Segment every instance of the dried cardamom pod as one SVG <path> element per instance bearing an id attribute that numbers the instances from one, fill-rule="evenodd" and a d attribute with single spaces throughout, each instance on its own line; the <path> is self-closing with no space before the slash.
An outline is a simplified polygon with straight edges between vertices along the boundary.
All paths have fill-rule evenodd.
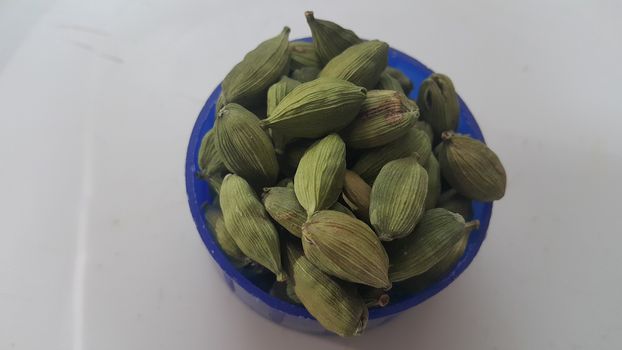
<path id="1" fill-rule="evenodd" d="M 216 136 L 215 131 L 212 129 L 205 134 L 202 140 L 199 151 L 198 160 L 201 178 L 206 178 L 211 175 L 216 174 L 221 174 L 227 170 L 217 149 L 215 140 Z"/>
<path id="2" fill-rule="evenodd" d="M 457 134 L 453 132 L 443 132 L 442 137 L 442 142 L 437 148 L 438 158 L 442 174 L 449 184 L 461 194 L 468 198 L 483 201 L 492 201 L 504 197 L 506 185 L 506 173 L 504 167 L 495 153 L 483 143 L 468 136 Z"/>
<path id="3" fill-rule="evenodd" d="M 451 249 L 447 256 L 440 261 L 423 274 L 422 277 L 430 281 L 435 281 L 447 275 L 454 267 L 463 255 L 466 249 L 471 231 L 475 229 L 479 228 L 479 221 L 475 220 L 466 227 L 460 239 Z"/>
<path id="4" fill-rule="evenodd" d="M 460 108 L 457 95 L 452 82 L 446 75 L 435 73 L 423 81 L 419 91 L 417 103 L 421 111 L 421 117 L 430 124 L 437 139 L 439 138 L 442 132 L 456 130 L 459 120 Z"/>
<path id="5" fill-rule="evenodd" d="M 432 153 L 428 158 L 427 162 L 423 165 L 428 175 L 428 188 L 427 195 L 425 201 L 425 209 L 428 210 L 436 207 L 441 191 L 441 182 L 440 167 L 438 162 L 435 156 Z"/>
<path id="6" fill-rule="evenodd" d="M 290 68 L 294 70 L 304 67 L 314 67 L 321 68 L 322 64 L 315 50 L 314 44 L 310 42 L 295 41 L 289 43 L 289 49 L 291 61 L 290 62 Z"/>
<path id="7" fill-rule="evenodd" d="M 336 202 L 341 192 L 343 187 L 345 168 L 345 155 L 346 151 L 345 144 L 337 134 L 331 134 L 318 141 L 309 147 L 301 159 L 294 178 L 294 187 L 296 196 L 301 205 L 306 209 L 308 216 L 319 210 L 327 209 Z"/>
<path id="8" fill-rule="evenodd" d="M 307 219 L 307 214 L 305 210 L 298 201 L 295 194 L 292 183 L 291 187 L 277 187 L 265 188 L 262 196 L 262 200 L 266 210 L 273 219 L 289 232 L 300 239 L 302 234 L 302 226 Z M 348 215 L 354 217 L 353 213 L 336 201 L 329 209 L 339 211 Z"/>
<path id="9" fill-rule="evenodd" d="M 266 93 L 269 87 L 278 80 L 282 75 L 286 75 L 289 69 L 289 45 L 288 38 L 290 29 L 285 26 L 280 34 L 259 44 L 255 49 L 246 54 L 241 62 L 234 66 L 222 82 L 222 91 L 223 101 L 219 101 L 218 107 L 223 106 L 228 103 L 237 103 L 249 107 L 261 102 L 265 101 Z"/>
<path id="10" fill-rule="evenodd" d="M 303 226 L 302 231 L 303 235 L 302 239 L 305 256 L 316 266 L 326 273 L 346 281 L 387 289 L 391 287 L 388 277 L 389 260 L 380 241 L 372 229 L 363 222 L 344 213 L 324 209 L 313 214 Z"/>
<path id="11" fill-rule="evenodd" d="M 344 200 L 361 220 L 369 223 L 369 211 L 371 187 L 357 174 L 350 170 L 345 170 L 344 184 L 342 196 Z"/>
<path id="12" fill-rule="evenodd" d="M 424 131 L 429 138 L 431 145 L 434 139 L 434 133 L 431 126 L 425 121 L 421 120 L 417 120 L 414 125 L 415 128 Z"/>
<path id="13" fill-rule="evenodd" d="M 302 68 L 295 69 L 291 74 L 291 78 L 300 82 L 303 83 L 311 81 L 317 78 L 321 70 L 317 67 L 300 67 Z"/>
<path id="14" fill-rule="evenodd" d="M 244 254 L 237 245 L 227 230 L 225 226 L 223 215 L 219 207 L 212 205 L 210 205 L 205 208 L 205 217 L 207 224 L 215 238 L 218 244 L 226 255 L 229 257 L 234 266 L 239 267 L 247 265 L 251 262 L 249 258 L 244 255 Z"/>
<path id="15" fill-rule="evenodd" d="M 369 150 L 361 155 L 352 168 L 357 174 L 369 184 L 373 183 L 381 168 L 390 161 L 414 155 L 417 160 L 422 164 L 426 162 L 431 153 L 431 146 L 429 140 L 423 131 L 413 128 L 411 128 L 406 135 L 384 146 Z"/>
<path id="16" fill-rule="evenodd" d="M 275 184 L 279 169 L 273 145 L 269 137 L 260 126 L 257 117 L 240 105 L 232 103 L 223 107 L 218 114 L 215 125 L 217 141 L 217 148 L 228 170 L 249 180 L 255 186 L 261 187 Z"/>
<path id="17" fill-rule="evenodd" d="M 462 237 L 465 229 L 476 224 L 475 222 L 466 223 L 460 215 L 441 208 L 437 208 L 426 211 L 412 234 L 402 239 L 392 242 L 386 246 L 391 260 L 389 275 L 392 282 L 399 282 L 423 274 L 447 256 Z"/>
<path id="18" fill-rule="evenodd" d="M 370 198 L 370 221 L 380 240 L 389 241 L 409 235 L 413 230 L 425 211 L 425 203 L 428 187 L 428 176 L 425 169 L 420 165 L 414 157 L 407 157 L 387 163 L 381 170 L 372 187 Z"/>
<path id="19" fill-rule="evenodd" d="M 388 44 L 384 42 L 376 40 L 372 40 L 357 44 L 348 48 L 328 62 L 320 72 L 319 77 L 327 77 L 341 79 L 349 81 L 356 85 L 371 89 L 378 83 L 382 71 L 386 68 L 388 60 Z"/>
<path id="20" fill-rule="evenodd" d="M 279 81 L 270 86 L 267 93 L 267 113 L 270 114 L 283 98 L 296 87 L 301 84 L 299 81 L 292 79 L 284 75 Z"/>
<path id="21" fill-rule="evenodd" d="M 377 147 L 385 145 L 401 137 L 407 133 L 419 116 L 417 105 L 401 93 L 390 90 L 371 90 L 367 92 L 367 96 L 362 105 L 357 117 L 343 133 L 344 140 L 348 146 L 356 149 Z"/>
<path id="22" fill-rule="evenodd" d="M 379 81 L 375 88 L 379 90 L 391 90 L 399 92 L 403 94 L 405 93 L 399 81 L 388 73 L 386 69 L 381 73 Z"/>
<path id="23" fill-rule="evenodd" d="M 332 332 L 343 337 L 362 334 L 366 327 L 368 318 L 368 310 L 363 300 L 358 294 L 354 285 L 334 279 L 323 272 L 309 261 L 302 253 L 301 249 L 292 243 L 288 242 L 285 247 L 286 257 L 286 264 L 288 268 L 288 275 L 293 283 L 295 293 L 310 314 L 314 316 L 323 327 Z"/>
<path id="24" fill-rule="evenodd" d="M 224 217 L 225 227 L 240 249 L 246 256 L 270 270 L 276 275 L 277 282 L 285 280 L 286 276 L 282 268 L 278 233 L 269 218 L 262 204 L 249 184 L 241 177 L 234 174 L 229 174 L 225 178 L 221 187 L 220 203 Z"/>
<path id="25" fill-rule="evenodd" d="M 355 33 L 350 30 L 346 29 L 331 21 L 316 19 L 312 11 L 306 11 L 305 15 L 312 34 L 315 51 L 321 63 L 326 64 L 334 57 L 342 53 L 345 49 L 362 41 Z"/>
<path id="26" fill-rule="evenodd" d="M 375 307 L 384 307 L 390 303 L 390 297 L 385 290 L 381 288 L 377 288 L 361 285 L 358 289 L 359 293 L 365 302 L 368 308 Z"/>
<path id="27" fill-rule="evenodd" d="M 339 130 L 346 126 L 355 118 L 366 95 L 366 89 L 357 86 L 343 80 L 328 78 L 319 78 L 310 82 L 304 83 L 298 86 L 283 98 L 267 119 L 261 121 L 262 126 L 271 128 L 292 137 L 315 138 L 325 136 L 331 132 Z"/>
<path id="28" fill-rule="evenodd" d="M 405 95 L 409 95 L 413 88 L 413 85 L 411 81 L 401 70 L 391 67 L 387 67 L 384 72 L 388 73 L 389 75 L 398 80 L 402 87 L 403 91 Z"/>
<path id="29" fill-rule="evenodd" d="M 437 206 L 448 210 L 461 215 L 466 219 L 470 219 L 473 215 L 472 206 L 472 201 L 469 199 L 459 194 L 458 194 L 456 190 L 452 188 L 442 193 L 439 198 Z"/>

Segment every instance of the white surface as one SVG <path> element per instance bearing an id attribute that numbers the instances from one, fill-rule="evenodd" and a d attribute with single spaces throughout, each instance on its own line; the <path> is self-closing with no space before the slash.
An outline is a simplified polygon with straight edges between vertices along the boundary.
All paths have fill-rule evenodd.
<path id="1" fill-rule="evenodd" d="M 621 205 L 622 153 L 620 91 L 622 51 L 620 4 L 613 1 L 522 1 L 504 5 L 497 2 L 382 2 L 324 1 L 311 5 L 294 1 L 238 2 L 114 0 L 90 1 L 5 0 L 0 2 L 0 349 L 86 349 L 90 350 L 193 349 L 550 349 L 622 349 Z M 495 206 L 488 238 L 471 267 L 450 288 L 396 320 L 357 339 L 321 338 L 291 331 L 261 319 L 229 293 L 196 232 L 186 204 L 183 173 L 186 144 L 194 121 L 208 94 L 244 53 L 288 23 L 294 38 L 309 35 L 302 11 L 313 8 L 319 18 L 331 18 L 367 38 L 380 38 L 451 77 L 478 120 L 489 143 L 503 159 L 509 178 L 507 196 Z"/>

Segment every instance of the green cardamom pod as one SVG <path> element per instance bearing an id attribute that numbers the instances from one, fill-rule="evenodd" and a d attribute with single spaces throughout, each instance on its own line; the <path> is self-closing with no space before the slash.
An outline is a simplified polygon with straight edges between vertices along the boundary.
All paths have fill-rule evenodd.
<path id="1" fill-rule="evenodd" d="M 422 277 L 432 282 L 440 279 L 447 275 L 454 267 L 462 257 L 467 247 L 470 233 L 474 229 L 479 228 L 479 221 L 477 220 L 467 225 L 460 239 L 451 249 L 447 256 L 440 261 L 423 274 Z"/>
<path id="2" fill-rule="evenodd" d="M 318 321 L 327 330 L 343 337 L 348 336 L 353 336 L 362 334 L 366 327 L 368 318 L 368 311 L 364 301 L 358 294 L 355 286 L 345 282 L 336 280 L 323 272 L 308 260 L 302 253 L 301 249 L 292 243 L 288 242 L 285 247 L 286 257 L 286 264 L 288 268 L 288 275 L 293 283 L 295 293 L 305 307 Z"/>
<path id="3" fill-rule="evenodd" d="M 366 89 L 357 86 L 343 80 L 328 78 L 319 78 L 300 85 L 286 95 L 267 118 L 261 121 L 262 126 L 277 130 L 291 137 L 314 138 L 321 137 L 345 127 L 355 118 L 366 95 Z"/>
<path id="4" fill-rule="evenodd" d="M 230 174 L 225 177 L 221 187 L 220 200 L 225 226 L 240 249 L 246 256 L 273 272 L 276 276 L 277 281 L 285 280 L 286 276 L 282 268 L 278 233 L 269 218 L 262 204 L 249 184 L 241 177 L 234 174 Z"/>
<path id="5" fill-rule="evenodd" d="M 265 188 L 262 196 L 262 200 L 266 210 L 273 219 L 290 233 L 298 238 L 302 238 L 302 226 L 307 219 L 307 214 L 305 210 L 300 204 L 297 199 L 292 185 L 291 187 L 277 187 Z M 330 210 L 335 210 L 346 214 L 353 217 L 355 215 L 341 204 L 337 202 L 330 207 Z"/>
<path id="6" fill-rule="evenodd" d="M 286 26 L 279 35 L 263 42 L 253 50 L 246 54 L 242 61 L 236 65 L 227 75 L 222 83 L 222 96 L 223 100 L 218 102 L 218 108 L 228 103 L 237 103 L 249 107 L 265 101 L 267 91 L 270 86 L 277 81 L 282 75 L 286 75 L 289 69 L 289 45 L 288 38 L 290 29 Z"/>
<path id="7" fill-rule="evenodd" d="M 317 67 L 300 67 L 302 68 L 295 69 L 291 74 L 291 78 L 300 82 L 303 83 L 311 81 L 317 78 L 321 70 Z"/>
<path id="8" fill-rule="evenodd" d="M 391 67 L 387 67 L 384 71 L 394 78 L 398 80 L 402 87 L 403 91 L 405 95 L 409 95 L 413 88 L 413 86 L 412 82 L 401 70 Z"/>
<path id="9" fill-rule="evenodd" d="M 386 69 L 381 73 L 379 81 L 375 88 L 379 90 L 391 90 L 399 92 L 403 94 L 405 93 L 399 81 L 388 73 Z"/>
<path id="10" fill-rule="evenodd" d="M 290 68 L 294 70 L 304 67 L 314 67 L 321 68 L 322 64 L 317 54 L 313 43 L 309 42 L 298 41 L 294 41 L 289 43 L 289 49 L 291 61 L 290 62 Z"/>
<path id="11" fill-rule="evenodd" d="M 425 201 L 425 209 L 428 210 L 436 207 L 441 191 L 441 182 L 440 167 L 438 162 L 435 156 L 432 153 L 428 158 L 427 162 L 423 165 L 428 175 L 428 188 L 427 195 Z"/>
<path id="12" fill-rule="evenodd" d="M 387 144 L 401 137 L 407 133 L 419 116 L 417 105 L 401 93 L 390 90 L 369 90 L 367 95 L 356 118 L 344 132 L 344 140 L 348 146 L 355 149 L 379 147 Z"/>
<path id="13" fill-rule="evenodd" d="M 270 86 L 267 93 L 267 113 L 270 114 L 283 98 L 296 87 L 301 84 L 296 80 L 292 79 L 284 75 L 279 81 Z"/>
<path id="14" fill-rule="evenodd" d="M 438 201 L 438 207 L 446 209 L 450 211 L 461 215 L 466 219 L 471 218 L 473 214 L 472 209 L 472 201 L 469 199 L 457 193 L 455 189 L 451 189 L 442 193 Z"/>
<path id="15" fill-rule="evenodd" d="M 309 147 L 301 159 L 294 178 L 294 187 L 296 196 L 301 204 L 306 210 L 308 216 L 319 210 L 327 209 L 336 202 L 343 188 L 346 161 L 345 156 L 346 151 L 345 144 L 337 134 L 331 134 L 318 141 Z"/>
<path id="16" fill-rule="evenodd" d="M 344 183 L 342 196 L 347 205 L 353 210 L 357 217 L 366 222 L 369 222 L 369 211 L 371 187 L 356 173 L 350 170 L 345 170 Z"/>
<path id="17" fill-rule="evenodd" d="M 483 143 L 468 136 L 457 134 L 453 132 L 443 132 L 442 137 L 442 142 L 437 148 L 438 158 L 442 174 L 449 184 L 461 194 L 471 199 L 482 201 L 492 201 L 504 197 L 506 185 L 506 172 L 497 155 Z"/>
<path id="18" fill-rule="evenodd" d="M 391 260 L 389 275 L 392 282 L 399 282 L 423 274 L 447 256 L 462 237 L 465 229 L 470 226 L 476 226 L 475 222 L 466 223 L 462 216 L 441 208 L 437 208 L 426 211 L 412 234 L 402 239 L 392 242 L 386 246 Z"/>
<path id="19" fill-rule="evenodd" d="M 346 281 L 367 285 L 378 288 L 390 289 L 391 284 L 388 278 L 389 259 L 380 241 L 372 229 L 363 222 L 344 213 L 328 210 L 315 212 L 303 226 L 302 231 L 303 235 L 302 240 L 305 256 L 316 266 L 326 273 Z"/>
<path id="20" fill-rule="evenodd" d="M 359 293 L 365 302 L 368 308 L 375 307 L 384 307 L 388 305 L 390 301 L 390 297 L 385 290 L 381 288 L 377 288 L 361 285 L 358 289 Z"/>
<path id="21" fill-rule="evenodd" d="M 371 89 L 378 83 L 382 71 L 386 68 L 388 60 L 388 51 L 389 47 L 387 43 L 376 40 L 371 40 L 349 47 L 340 54 L 336 56 L 327 63 L 320 73 L 318 77 L 328 77 L 341 79 L 349 81 L 356 85 Z"/>
<path id="22" fill-rule="evenodd" d="M 431 145 L 425 133 L 415 128 L 411 128 L 406 135 L 384 146 L 368 150 L 359 157 L 351 169 L 355 172 L 369 184 L 373 184 L 376 177 L 383 166 L 389 162 L 398 159 L 413 156 L 418 160 L 420 164 L 425 164 L 431 153 Z"/>
<path id="23" fill-rule="evenodd" d="M 198 162 L 200 171 L 200 175 L 202 178 L 206 178 L 214 174 L 220 174 L 226 171 L 226 168 L 218 151 L 216 145 L 216 132 L 212 129 L 205 134 L 201 143 L 198 156 Z"/>
<path id="24" fill-rule="evenodd" d="M 428 176 L 425 169 L 420 165 L 414 157 L 408 157 L 388 162 L 381 170 L 373 184 L 370 196 L 370 222 L 381 240 L 388 241 L 407 236 L 411 233 L 422 216 L 425 209 L 425 203 L 428 187 Z"/>
<path id="25" fill-rule="evenodd" d="M 346 29 L 331 21 L 316 19 L 312 11 L 306 11 L 305 16 L 308 24 L 311 30 L 315 51 L 321 63 L 326 64 L 333 58 L 341 53 L 350 46 L 363 42 L 353 31 Z"/>
<path id="26" fill-rule="evenodd" d="M 229 171 L 247 179 L 255 186 L 261 187 L 275 184 L 279 169 L 273 145 L 269 137 L 259 124 L 257 117 L 240 105 L 231 103 L 223 107 L 217 117 L 215 126 L 217 141 L 217 147 L 224 163 Z"/>
<path id="27" fill-rule="evenodd" d="M 442 132 L 456 130 L 459 120 L 460 108 L 456 91 L 451 80 L 446 75 L 435 73 L 422 82 L 418 95 L 417 103 L 421 111 L 421 117 L 430 124 L 437 139 L 439 138 Z"/>
<path id="28" fill-rule="evenodd" d="M 223 215 L 219 207 L 212 205 L 208 205 L 205 209 L 205 218 L 208 226 L 218 244 L 226 255 L 229 257 L 234 266 L 239 267 L 245 266 L 251 262 L 249 258 L 244 255 L 244 254 L 237 245 L 228 231 L 225 226 Z"/>
<path id="29" fill-rule="evenodd" d="M 428 137 L 431 145 L 434 139 L 434 133 L 430 124 L 425 121 L 421 120 L 417 120 L 414 125 L 415 128 L 424 131 Z"/>

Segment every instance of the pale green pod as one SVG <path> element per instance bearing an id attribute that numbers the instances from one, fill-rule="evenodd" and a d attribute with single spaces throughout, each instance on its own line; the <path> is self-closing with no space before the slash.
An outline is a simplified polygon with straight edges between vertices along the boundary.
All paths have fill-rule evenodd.
<path id="1" fill-rule="evenodd" d="M 319 59 L 317 54 L 313 43 L 309 42 L 298 41 L 294 41 L 289 43 L 289 50 L 291 59 L 290 64 L 290 68 L 293 70 L 304 67 L 315 67 L 320 68 L 323 66 Z"/>
<path id="2" fill-rule="evenodd" d="M 283 98 L 296 87 L 301 84 L 296 80 L 292 79 L 284 75 L 279 81 L 270 86 L 267 93 L 267 114 L 270 114 Z"/>
<path id="3" fill-rule="evenodd" d="M 302 67 L 297 69 L 296 69 L 290 74 L 291 78 L 300 82 L 303 83 L 311 81 L 317 78 L 319 74 L 320 70 L 318 67 Z"/>
<path id="4" fill-rule="evenodd" d="M 316 266 L 326 273 L 346 281 L 367 285 L 378 288 L 389 289 L 391 284 L 388 278 L 389 259 L 380 241 L 371 228 L 361 221 L 344 213 L 328 210 L 315 212 L 303 226 L 303 235 L 302 240 L 305 256 Z"/>
<path id="5" fill-rule="evenodd" d="M 398 81 L 402 87 L 403 91 L 405 95 L 409 95 L 413 88 L 413 86 L 412 82 L 401 70 L 391 67 L 387 67 L 384 72 L 387 73 Z"/>
<path id="6" fill-rule="evenodd" d="M 454 267 L 462 257 L 466 249 L 471 231 L 479 227 L 479 221 L 475 220 L 474 222 L 468 223 L 460 239 L 451 249 L 447 256 L 441 260 L 422 275 L 422 277 L 430 281 L 435 281 L 447 275 Z"/>
<path id="7" fill-rule="evenodd" d="M 504 197 L 506 185 L 506 172 L 497 155 L 483 143 L 468 136 L 445 131 L 442 136 L 442 142 L 437 148 L 437 153 L 442 175 L 453 188 L 468 198 L 481 201 L 492 201 Z"/>
<path id="8" fill-rule="evenodd" d="M 198 161 L 200 172 L 200 176 L 205 179 L 212 175 L 221 174 L 227 170 L 218 151 L 216 143 L 216 132 L 212 129 L 206 133 L 203 138 L 199 150 Z"/>
<path id="9" fill-rule="evenodd" d="M 215 126 L 217 141 L 217 149 L 228 170 L 246 179 L 257 187 L 269 186 L 275 183 L 279 169 L 273 145 L 269 137 L 260 126 L 257 117 L 240 105 L 231 103 L 223 107 L 217 117 Z"/>
<path id="10" fill-rule="evenodd" d="M 405 94 L 404 91 L 399 81 L 388 73 L 387 73 L 386 69 L 381 73 L 378 84 L 376 85 L 375 89 L 382 90 L 391 90 Z"/>
<path id="11" fill-rule="evenodd" d="M 286 276 L 282 268 L 278 233 L 268 216 L 262 204 L 257 197 L 251 186 L 241 177 L 234 174 L 229 174 L 225 178 L 221 187 L 220 202 L 224 218 L 225 227 L 240 249 L 246 256 L 274 273 L 278 281 L 286 280 Z"/>
<path id="12" fill-rule="evenodd" d="M 375 87 L 379 80 L 382 72 L 386 67 L 388 60 L 388 44 L 384 42 L 376 40 L 372 40 L 357 44 L 348 48 L 328 62 L 320 72 L 319 77 L 328 77 L 341 79 L 349 81 L 356 85 L 369 89 Z"/>
<path id="13" fill-rule="evenodd" d="M 251 262 L 249 258 L 244 255 L 244 254 L 237 245 L 230 234 L 226 229 L 222 212 L 219 207 L 212 205 L 208 205 L 205 209 L 205 219 L 216 241 L 223 251 L 230 259 L 234 266 L 239 267 L 245 266 Z"/>
<path id="14" fill-rule="evenodd" d="M 293 283 L 295 293 L 305 307 L 318 321 L 325 329 L 342 337 L 360 335 L 366 328 L 368 317 L 368 311 L 364 301 L 358 294 L 355 286 L 345 282 L 336 280 L 323 272 L 309 261 L 303 254 L 300 248 L 288 242 L 285 247 L 288 275 Z"/>
<path id="15" fill-rule="evenodd" d="M 427 162 L 423 165 L 428 175 L 428 189 L 426 198 L 425 203 L 425 209 L 428 210 L 436 207 L 441 191 L 441 182 L 440 167 L 438 162 L 435 156 L 432 153 L 428 158 Z"/>
<path id="16" fill-rule="evenodd" d="M 282 75 L 287 75 L 289 68 L 289 45 L 288 38 L 290 29 L 286 26 L 279 35 L 263 42 L 253 50 L 246 54 L 241 62 L 236 65 L 227 75 L 222 83 L 222 102 L 219 98 L 218 108 L 228 103 L 237 103 L 249 108 L 265 100 L 268 88 L 274 83 L 279 80 Z"/>
<path id="17" fill-rule="evenodd" d="M 431 126 L 425 121 L 421 120 L 417 120 L 414 125 L 415 128 L 424 131 L 429 138 L 431 144 L 431 146 L 434 139 L 434 133 Z"/>
<path id="18" fill-rule="evenodd" d="M 462 237 L 467 225 L 461 215 L 437 207 L 426 212 L 412 234 L 402 239 L 389 243 L 387 247 L 391 263 L 389 273 L 391 282 L 399 282 L 423 274 L 447 256 Z M 470 226 L 476 223 L 469 223 Z"/>
<path id="19" fill-rule="evenodd" d="M 296 196 L 301 205 L 305 208 L 308 216 L 319 210 L 327 209 L 333 205 L 337 200 L 343 188 L 346 161 L 345 157 L 346 151 L 345 144 L 337 134 L 331 134 L 313 144 L 305 153 L 300 161 L 299 165 L 294 178 L 294 187 Z"/>
<path id="20" fill-rule="evenodd" d="M 312 34 L 315 51 L 321 63 L 326 64 L 333 58 L 341 53 L 350 46 L 363 42 L 353 31 L 346 29 L 331 21 L 316 19 L 312 11 L 306 11 L 305 15 Z"/>
<path id="21" fill-rule="evenodd" d="M 304 83 L 298 86 L 286 96 L 281 101 L 268 117 L 261 121 L 262 126 L 284 133 L 290 137 L 317 138 L 339 130 L 345 127 L 355 118 L 366 95 L 366 89 L 360 87 L 343 80 L 328 78 L 319 78 L 310 82 Z"/>
<path id="22" fill-rule="evenodd" d="M 384 146 L 368 150 L 360 156 L 351 169 L 369 184 L 373 184 L 382 167 L 389 162 L 398 159 L 410 156 L 414 156 L 421 164 L 425 164 L 431 153 L 431 146 L 426 134 L 423 132 L 412 127 L 406 135 Z"/>
<path id="23" fill-rule="evenodd" d="M 343 133 L 343 138 L 349 148 L 360 149 L 373 148 L 385 145 L 405 135 L 413 125 L 419 116 L 417 105 L 401 93 L 391 90 L 369 90 L 367 95 L 356 118 Z"/>
<path id="24" fill-rule="evenodd" d="M 388 162 L 381 170 L 372 187 L 370 198 L 370 221 L 379 238 L 384 241 L 390 241 L 411 234 L 424 212 L 425 208 L 425 203 L 428 187 L 428 177 L 426 171 L 413 156 Z"/>
<path id="25" fill-rule="evenodd" d="M 459 120 L 460 108 L 456 91 L 451 80 L 446 75 L 435 73 L 425 79 L 419 89 L 417 103 L 421 111 L 421 117 L 430 124 L 434 132 L 436 139 L 440 138 L 442 132 L 456 130 Z"/>

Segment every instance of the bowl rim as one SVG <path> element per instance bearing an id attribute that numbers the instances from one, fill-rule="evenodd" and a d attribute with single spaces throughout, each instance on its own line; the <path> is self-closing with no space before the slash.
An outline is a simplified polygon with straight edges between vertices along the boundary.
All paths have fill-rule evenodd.
<path id="1" fill-rule="evenodd" d="M 186 152 L 185 171 L 186 192 L 191 213 L 197 229 L 204 244 L 218 265 L 230 279 L 254 296 L 270 307 L 293 316 L 315 319 L 303 306 L 294 305 L 272 296 L 258 287 L 244 276 L 228 259 L 216 242 L 210 230 L 206 225 L 203 214 L 203 204 L 198 202 L 195 187 L 195 181 L 203 181 L 196 176 L 198 147 L 204 135 L 201 131 L 214 115 L 212 111 L 221 92 L 221 84 L 218 84 L 204 105 L 194 124 Z M 456 279 L 471 263 L 477 254 L 485 238 L 492 213 L 493 204 L 489 202 L 483 204 L 480 216 L 480 228 L 475 231 L 480 231 L 481 239 L 473 245 L 470 238 L 466 251 L 448 275 L 409 297 L 392 303 L 382 308 L 373 308 L 369 310 L 369 320 L 378 319 L 396 315 L 425 301 L 444 289 Z M 478 124 L 464 101 L 458 95 L 461 112 L 461 122 L 463 118 L 469 119 L 472 130 L 471 136 L 484 142 L 484 138 Z M 403 61 L 424 71 L 429 75 L 434 72 L 414 58 L 392 47 L 389 50 L 389 56 Z M 311 37 L 291 40 L 294 41 L 310 41 Z"/>

